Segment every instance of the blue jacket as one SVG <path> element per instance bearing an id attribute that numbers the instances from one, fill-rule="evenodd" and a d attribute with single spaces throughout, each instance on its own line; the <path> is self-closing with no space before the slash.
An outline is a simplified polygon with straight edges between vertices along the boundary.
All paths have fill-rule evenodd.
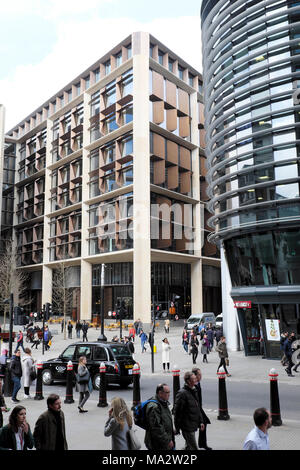
<path id="1" fill-rule="evenodd" d="M 292 345 L 292 342 L 287 338 L 284 343 L 284 350 L 285 354 L 287 357 L 291 357 L 293 353 L 291 345 Z"/>

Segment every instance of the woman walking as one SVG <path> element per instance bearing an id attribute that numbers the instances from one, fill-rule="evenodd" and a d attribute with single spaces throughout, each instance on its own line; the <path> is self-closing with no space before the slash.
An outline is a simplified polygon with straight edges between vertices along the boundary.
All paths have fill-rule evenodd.
<path id="1" fill-rule="evenodd" d="M 169 342 L 167 338 L 164 338 L 162 341 L 162 357 L 163 371 L 166 372 L 166 364 L 167 366 L 167 371 L 170 372 L 170 363 L 169 352 L 171 348 Z"/>
<path id="2" fill-rule="evenodd" d="M 147 334 L 141 329 L 140 332 L 139 337 L 140 335 L 141 341 L 142 353 L 146 352 L 146 349 L 145 344 L 148 340 Z"/>
<path id="3" fill-rule="evenodd" d="M 1 429 L 0 438 L 0 450 L 25 450 L 34 448 L 34 440 L 31 432 L 30 427 L 26 420 L 26 408 L 18 404 L 12 411 L 9 417 L 9 423 Z"/>
<path id="4" fill-rule="evenodd" d="M 117 397 L 112 399 L 111 406 L 109 413 L 109 417 L 105 425 L 104 434 L 107 437 L 112 436 L 112 450 L 129 450 L 128 442 L 127 437 L 127 431 L 132 428 L 133 421 L 131 413 L 128 408 L 125 402 L 122 398 Z"/>
<path id="5" fill-rule="evenodd" d="M 186 329 L 184 329 L 182 335 L 182 344 L 184 349 L 186 353 L 187 355 L 188 353 L 189 337 L 189 335 Z"/>
<path id="6" fill-rule="evenodd" d="M 226 362 L 228 362 L 228 355 L 226 342 L 226 338 L 223 336 L 222 336 L 216 348 L 216 350 L 219 354 L 220 359 L 220 363 L 218 367 L 217 372 L 219 371 L 220 367 L 223 367 L 228 377 L 232 376 L 228 373 L 228 371 L 226 367 Z"/>
<path id="7" fill-rule="evenodd" d="M 79 399 L 79 403 L 78 408 L 80 413 L 83 413 L 88 411 L 89 410 L 84 410 L 83 407 L 90 395 L 90 374 L 86 365 L 87 361 L 86 357 L 82 355 L 79 359 L 78 369 L 77 376 L 77 388 L 80 394 Z"/>
<path id="8" fill-rule="evenodd" d="M 34 364 L 35 362 L 31 354 L 31 349 L 29 348 L 25 348 L 25 354 L 21 361 L 22 369 L 22 374 L 24 382 L 24 398 L 26 399 L 33 398 L 30 394 L 30 386 L 32 382 L 31 376 L 31 372 L 33 371 Z"/>
<path id="9" fill-rule="evenodd" d="M 209 354 L 210 348 L 210 344 L 208 338 L 206 334 L 204 334 L 204 336 L 202 340 L 201 341 L 201 352 L 203 355 L 203 362 L 204 362 L 208 363 L 207 358 L 207 354 Z"/>
<path id="10" fill-rule="evenodd" d="M 190 343 L 190 349 L 192 356 L 193 364 L 196 364 L 196 360 L 198 355 L 198 350 L 199 342 L 196 334 L 194 332 L 191 334 Z"/>
<path id="11" fill-rule="evenodd" d="M 67 326 L 68 334 L 68 339 L 72 339 L 72 334 L 73 326 L 71 322 L 72 321 L 69 321 Z"/>

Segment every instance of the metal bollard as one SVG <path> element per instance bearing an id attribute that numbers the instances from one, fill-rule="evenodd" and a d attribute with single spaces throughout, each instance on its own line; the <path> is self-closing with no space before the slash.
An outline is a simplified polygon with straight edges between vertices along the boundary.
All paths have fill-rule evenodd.
<path id="1" fill-rule="evenodd" d="M 226 384 L 225 380 L 226 376 L 225 370 L 221 366 L 218 373 L 217 372 L 219 385 L 218 384 L 219 390 L 219 413 L 217 419 L 220 420 L 229 420 L 230 418 L 228 411 L 227 397 L 226 388 Z"/>
<path id="2" fill-rule="evenodd" d="M 270 379 L 270 412 L 272 419 L 272 425 L 275 426 L 281 426 L 282 424 L 281 416 L 280 411 L 279 395 L 278 390 L 278 383 L 277 379 L 278 375 L 275 369 L 273 367 L 270 371 L 269 375 Z"/>
<path id="3" fill-rule="evenodd" d="M 106 367 L 104 363 L 102 362 L 100 365 L 99 369 L 100 375 L 99 397 L 99 401 L 97 405 L 99 407 L 104 407 L 108 406 L 106 394 Z"/>
<path id="4" fill-rule="evenodd" d="M 11 377 L 10 366 L 11 358 L 7 360 L 6 364 L 4 382 L 3 389 L 3 393 L 5 397 L 10 397 L 12 396 L 13 388 L 14 385 Z"/>
<path id="5" fill-rule="evenodd" d="M 133 402 L 132 409 L 141 402 L 140 389 L 140 367 L 138 363 L 136 363 L 133 368 L 132 370 L 133 378 Z"/>
<path id="6" fill-rule="evenodd" d="M 173 368 L 172 372 L 173 376 L 173 405 L 175 405 L 175 403 L 176 395 L 180 388 L 180 370 L 177 365 L 174 365 Z"/>
<path id="7" fill-rule="evenodd" d="M 66 396 L 64 402 L 64 403 L 69 404 L 70 404 L 74 403 L 73 394 L 73 365 L 71 361 L 69 361 L 67 365 L 67 373 L 66 392 Z"/>
<path id="8" fill-rule="evenodd" d="M 36 388 L 36 394 L 34 398 L 36 400 L 40 400 L 44 399 L 42 392 L 43 383 L 42 378 L 42 374 L 43 364 L 42 362 L 38 362 L 36 366 L 37 371 Z"/>

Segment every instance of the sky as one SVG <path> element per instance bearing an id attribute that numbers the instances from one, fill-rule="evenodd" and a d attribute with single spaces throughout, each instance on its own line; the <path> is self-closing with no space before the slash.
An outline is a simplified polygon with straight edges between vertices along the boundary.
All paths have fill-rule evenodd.
<path id="1" fill-rule="evenodd" d="M 197 70 L 202 71 L 201 47 L 200 12 L 201 0 L 101 0 L 12 0 L 0 2 L 0 104 L 4 105 L 6 110 L 5 131 L 7 132 L 81 73 L 134 31 L 145 31 L 151 34 Z"/>

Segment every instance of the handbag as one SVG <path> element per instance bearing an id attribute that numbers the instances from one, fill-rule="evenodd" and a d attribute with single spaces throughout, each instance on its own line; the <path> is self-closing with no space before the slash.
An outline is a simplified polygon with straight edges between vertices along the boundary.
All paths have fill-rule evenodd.
<path id="1" fill-rule="evenodd" d="M 229 360 L 230 359 L 226 358 L 225 359 L 226 366 L 229 366 Z"/>
<path id="2" fill-rule="evenodd" d="M 87 369 L 85 373 L 85 374 L 81 376 L 77 373 L 76 376 L 76 380 L 78 384 L 88 384 L 90 377 L 89 371 Z"/>
<path id="3" fill-rule="evenodd" d="M 127 432 L 126 434 L 128 446 L 129 450 L 138 450 L 141 448 L 141 444 L 136 434 L 136 430 L 135 430 L 132 428 L 130 428 Z"/>
<path id="4" fill-rule="evenodd" d="M 34 366 L 33 366 L 31 370 L 30 371 L 30 377 L 31 381 L 32 381 L 36 380 L 37 376 L 36 370 Z"/>

